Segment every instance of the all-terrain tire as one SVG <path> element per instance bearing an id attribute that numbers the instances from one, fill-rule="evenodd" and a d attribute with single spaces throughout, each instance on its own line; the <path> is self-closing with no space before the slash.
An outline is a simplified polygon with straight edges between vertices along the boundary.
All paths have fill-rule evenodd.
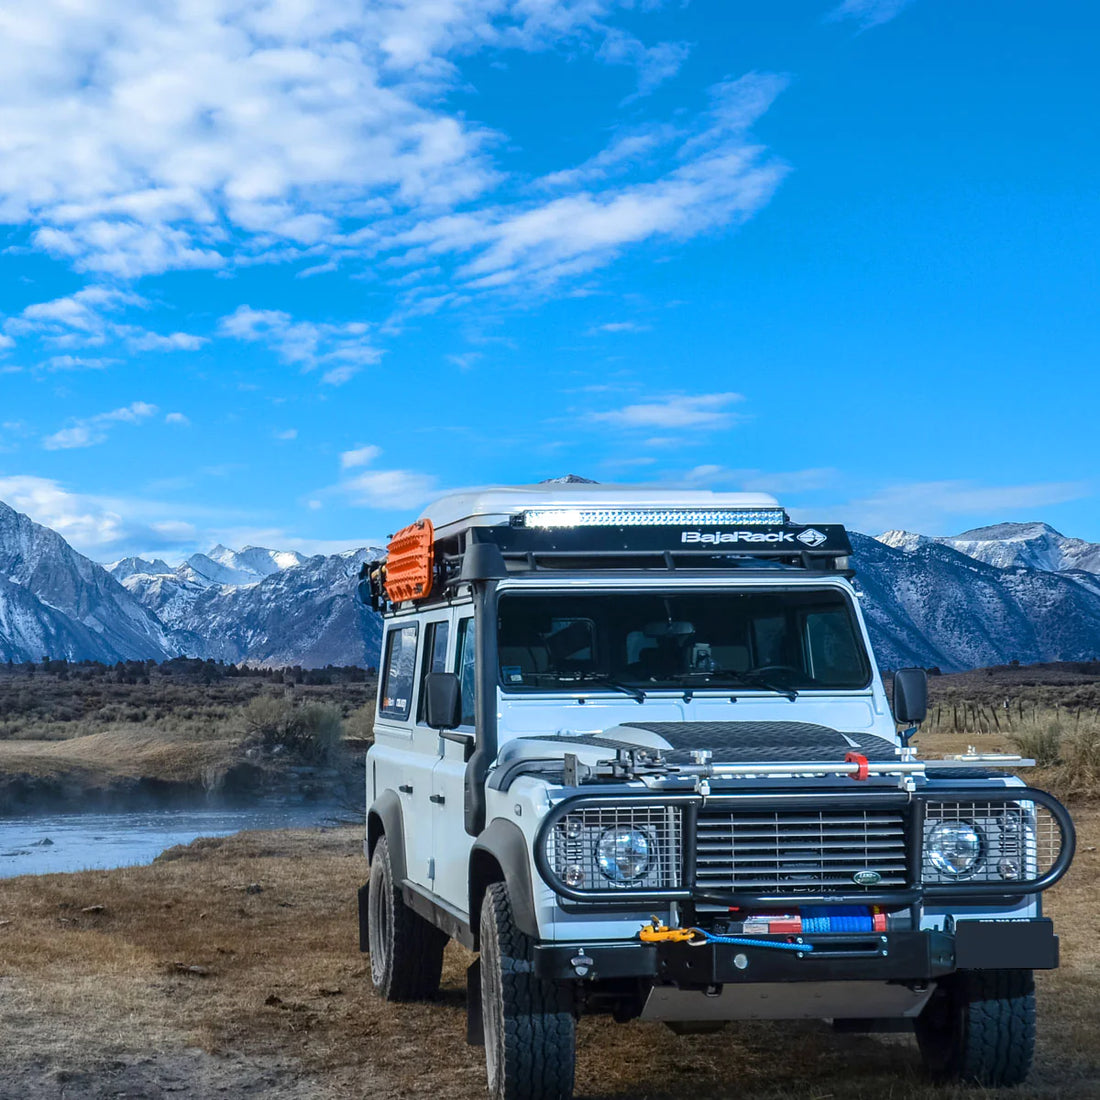
<path id="1" fill-rule="evenodd" d="M 935 1081 L 942 1083 L 968 1083 L 990 1088 L 1018 1085 L 1026 1079 L 1032 1063 L 1035 1042 L 1036 1018 L 1033 971 L 1029 970 L 976 970 L 959 972 L 942 981 L 916 1022 L 916 1034 L 925 1066 Z"/>
<path id="2" fill-rule="evenodd" d="M 376 989 L 390 1002 L 430 1000 L 439 992 L 444 950 L 449 937 L 403 903 L 399 885 L 395 883 L 387 840 L 383 837 L 378 840 L 371 862 L 368 892 L 369 942 L 372 981 Z"/>
<path id="3" fill-rule="evenodd" d="M 489 1094 L 492 1100 L 570 1100 L 573 1094 L 575 1059 L 575 1021 L 570 987 L 539 979 L 533 972 L 533 942 L 517 928 L 505 884 L 490 884 L 484 899 L 480 919 L 482 1009 Z"/>

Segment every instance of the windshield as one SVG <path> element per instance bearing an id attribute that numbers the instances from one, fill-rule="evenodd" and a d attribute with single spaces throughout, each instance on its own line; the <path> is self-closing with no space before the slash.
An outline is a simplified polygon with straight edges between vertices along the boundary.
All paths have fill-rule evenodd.
<path id="1" fill-rule="evenodd" d="M 854 689 L 868 686 L 870 664 L 847 596 L 835 589 L 688 593 L 634 592 L 567 594 L 502 593 L 499 603 L 499 653 L 501 682 L 507 690 L 572 689 L 587 683 L 595 688 L 672 689 L 736 689 L 786 691 L 802 689 Z"/>

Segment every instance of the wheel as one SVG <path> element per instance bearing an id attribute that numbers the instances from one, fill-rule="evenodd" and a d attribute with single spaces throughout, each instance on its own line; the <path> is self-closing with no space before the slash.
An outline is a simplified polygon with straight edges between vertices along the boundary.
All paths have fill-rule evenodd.
<path id="1" fill-rule="evenodd" d="M 487 889 L 480 916 L 482 1009 L 489 1095 L 495 1100 L 570 1100 L 573 1093 L 575 1057 L 575 1022 L 569 987 L 537 978 L 533 972 L 533 942 L 516 927 L 506 887 L 498 882 Z"/>
<path id="2" fill-rule="evenodd" d="M 990 1088 L 1021 1084 L 1029 1073 L 1034 1052 L 1036 1016 L 1033 973 L 1029 970 L 961 971 L 942 981 L 916 1022 L 916 1032 L 924 1064 L 934 1079 L 942 1083 L 963 1082 Z"/>
<path id="3" fill-rule="evenodd" d="M 443 955 L 449 937 L 405 905 L 394 879 L 387 841 L 384 836 L 377 842 L 371 863 L 368 891 L 368 937 L 372 980 L 375 987 L 389 1002 L 431 1000 L 438 992 L 441 978 Z"/>

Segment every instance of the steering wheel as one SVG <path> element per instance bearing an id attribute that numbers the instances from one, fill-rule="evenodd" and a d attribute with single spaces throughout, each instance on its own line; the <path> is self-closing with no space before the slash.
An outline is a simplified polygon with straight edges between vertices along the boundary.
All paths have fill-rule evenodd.
<path id="1" fill-rule="evenodd" d="M 744 676 L 766 675 L 774 673 L 788 673 L 792 674 L 796 677 L 803 676 L 802 670 L 790 665 L 782 664 L 771 664 L 769 665 L 759 666 L 747 669 L 743 674 Z"/>

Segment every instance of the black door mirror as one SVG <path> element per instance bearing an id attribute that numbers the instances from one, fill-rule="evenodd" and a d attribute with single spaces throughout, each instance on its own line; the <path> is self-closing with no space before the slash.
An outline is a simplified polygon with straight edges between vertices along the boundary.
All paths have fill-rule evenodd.
<path id="1" fill-rule="evenodd" d="M 425 698 L 425 720 L 430 727 L 439 730 L 453 729 L 461 724 L 461 689 L 459 677 L 455 673 L 443 672 L 429 672 L 425 678 L 424 684 Z"/>
<path id="2" fill-rule="evenodd" d="M 893 686 L 893 707 L 896 723 L 916 726 L 923 722 L 927 714 L 927 698 L 928 694 L 927 675 L 924 668 L 903 668 L 894 673 Z"/>

